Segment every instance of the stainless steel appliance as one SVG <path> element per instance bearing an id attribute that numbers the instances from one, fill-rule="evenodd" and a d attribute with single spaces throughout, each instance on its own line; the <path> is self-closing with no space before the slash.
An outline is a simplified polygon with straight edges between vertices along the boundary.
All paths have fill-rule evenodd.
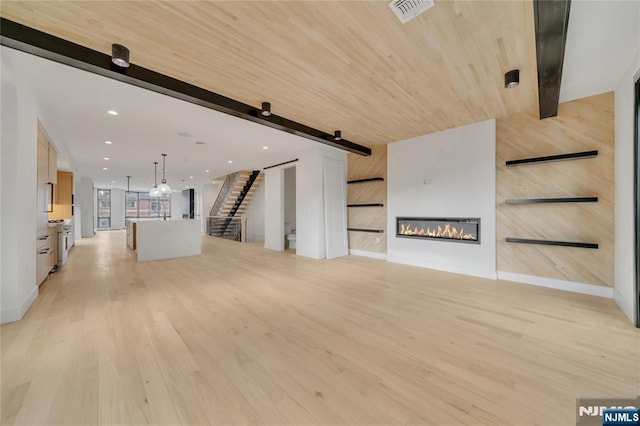
<path id="1" fill-rule="evenodd" d="M 58 235 L 58 256 L 57 263 L 59 268 L 66 263 L 68 257 L 68 253 L 72 245 L 72 229 L 71 225 L 64 224 L 60 228 Z"/>

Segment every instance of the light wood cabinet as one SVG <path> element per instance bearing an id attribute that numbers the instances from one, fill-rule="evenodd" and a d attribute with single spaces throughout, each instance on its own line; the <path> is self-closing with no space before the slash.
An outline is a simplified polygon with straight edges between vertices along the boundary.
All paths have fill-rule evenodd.
<path id="1" fill-rule="evenodd" d="M 48 177 L 49 183 L 57 184 L 57 151 L 49 143 L 48 152 Z"/>
<path id="2" fill-rule="evenodd" d="M 49 227 L 49 249 L 50 247 L 49 254 L 49 260 L 48 264 L 49 266 L 49 270 L 53 269 L 57 264 L 57 260 L 58 238 L 58 231 L 57 227 Z"/>
<path id="3" fill-rule="evenodd" d="M 55 191 L 55 201 L 52 212 L 48 215 L 49 220 L 60 219 L 69 219 L 73 218 L 73 210 L 72 206 L 73 202 L 73 172 L 58 171 L 57 174 L 57 183 Z"/>

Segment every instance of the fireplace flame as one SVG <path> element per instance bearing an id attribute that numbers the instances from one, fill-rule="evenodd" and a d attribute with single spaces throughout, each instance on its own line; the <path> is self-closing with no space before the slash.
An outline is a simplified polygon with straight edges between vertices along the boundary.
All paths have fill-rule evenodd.
<path id="1" fill-rule="evenodd" d="M 419 228 L 416 226 L 412 227 L 408 224 L 401 223 L 400 235 L 407 235 L 426 236 L 436 238 L 463 239 L 472 240 L 476 240 L 475 236 L 469 233 L 464 233 L 464 230 L 461 226 L 459 230 L 454 226 L 449 223 L 445 223 L 444 228 L 438 224 L 437 229 L 432 229 L 431 227 Z"/>

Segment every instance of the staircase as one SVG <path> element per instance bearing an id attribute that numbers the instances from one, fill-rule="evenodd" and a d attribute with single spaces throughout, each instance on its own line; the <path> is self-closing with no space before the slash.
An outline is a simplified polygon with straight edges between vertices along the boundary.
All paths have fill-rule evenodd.
<path id="1" fill-rule="evenodd" d="M 209 235 L 240 241 L 244 241 L 242 215 L 244 211 L 245 207 L 263 178 L 263 174 L 258 170 L 252 171 L 241 171 L 228 175 L 210 212 L 207 222 L 207 231 Z"/>

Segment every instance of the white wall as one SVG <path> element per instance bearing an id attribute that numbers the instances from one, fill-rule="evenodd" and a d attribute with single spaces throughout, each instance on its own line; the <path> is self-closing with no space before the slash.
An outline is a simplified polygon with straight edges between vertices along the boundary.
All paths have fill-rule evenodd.
<path id="1" fill-rule="evenodd" d="M 258 186 L 244 211 L 244 214 L 247 218 L 247 230 L 246 241 L 251 242 L 256 242 L 265 241 L 265 185 L 263 180 Z"/>
<path id="2" fill-rule="evenodd" d="M 95 198 L 94 183 L 92 179 L 84 177 L 81 177 L 79 186 L 77 188 L 75 201 L 79 208 L 79 213 L 81 220 L 81 230 L 80 237 L 83 238 L 93 237 L 95 234 Z"/>
<path id="3" fill-rule="evenodd" d="M 321 145 L 303 153 L 299 156 L 299 160 L 296 164 L 296 254 L 317 259 L 326 258 L 326 245 L 324 209 L 323 158 L 331 158 L 344 163 L 345 171 L 347 167 L 347 152 Z M 344 181 L 342 190 L 346 193 L 346 181 Z M 346 204 L 344 207 L 346 215 Z"/>
<path id="4" fill-rule="evenodd" d="M 170 219 L 182 219 L 182 215 L 183 213 L 182 208 L 183 202 L 182 191 L 178 192 L 171 193 L 171 212 Z M 161 209 L 161 217 L 163 212 Z"/>
<path id="5" fill-rule="evenodd" d="M 496 278 L 496 165 L 495 161 L 496 131 L 495 119 L 393 143 L 388 145 L 388 214 L 387 261 L 409 264 L 447 271 L 491 278 Z M 395 233 L 397 216 L 436 217 L 458 217 L 481 218 L 481 245 L 403 238 L 396 238 Z"/>
<path id="6" fill-rule="evenodd" d="M 614 299 L 630 320 L 634 323 L 637 311 L 635 291 L 634 262 L 634 207 L 633 203 L 634 155 L 634 78 L 640 70 L 640 39 L 638 50 L 632 62 L 626 71 L 623 78 L 615 91 L 615 228 L 615 284 Z"/>
<path id="7" fill-rule="evenodd" d="M 264 204 L 265 229 L 264 236 L 264 247 L 268 249 L 280 251 L 284 250 L 284 187 L 284 169 L 277 167 L 265 170 L 264 184 L 263 182 L 265 195 Z"/>
<path id="8" fill-rule="evenodd" d="M 36 246 L 37 220 L 36 216 L 37 194 L 36 188 L 37 168 L 37 131 L 38 107 L 34 95 L 27 84 L 19 80 L 19 74 L 13 74 L 3 55 L 2 61 L 1 138 L 1 178 L 0 182 L 1 212 L 2 219 L 0 226 L 2 237 L 0 246 L 2 253 L 0 269 L 1 283 L 0 293 L 1 305 L 0 321 L 3 323 L 20 320 L 39 293 L 36 283 Z"/>
<path id="9" fill-rule="evenodd" d="M 111 229 L 125 229 L 125 190 L 119 189 L 111 189 Z"/>
<path id="10" fill-rule="evenodd" d="M 288 223 L 292 225 L 293 229 L 295 229 L 296 223 L 296 167 L 285 168 L 284 175 L 284 218 L 285 224 Z"/>

